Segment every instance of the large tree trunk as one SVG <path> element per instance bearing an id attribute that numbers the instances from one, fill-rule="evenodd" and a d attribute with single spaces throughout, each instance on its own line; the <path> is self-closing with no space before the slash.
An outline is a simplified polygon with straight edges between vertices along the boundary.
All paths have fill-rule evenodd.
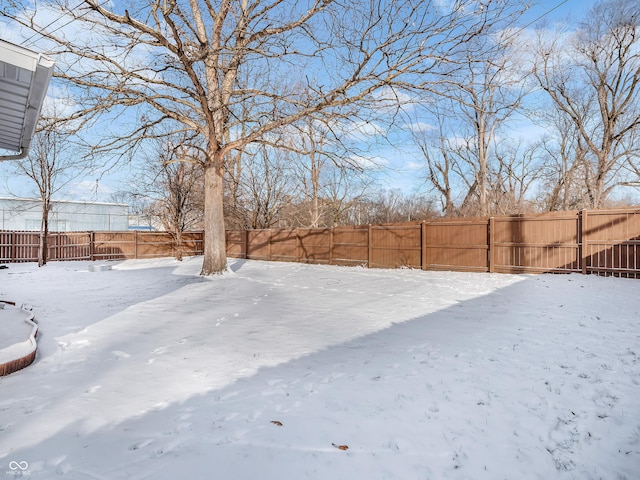
<path id="1" fill-rule="evenodd" d="M 214 152 L 209 158 L 205 167 L 205 191 L 204 220 L 204 257 L 201 275 L 208 275 L 225 272 L 227 266 L 226 259 L 226 247 L 223 202 L 224 197 L 223 192 L 223 156 L 218 152 Z"/>

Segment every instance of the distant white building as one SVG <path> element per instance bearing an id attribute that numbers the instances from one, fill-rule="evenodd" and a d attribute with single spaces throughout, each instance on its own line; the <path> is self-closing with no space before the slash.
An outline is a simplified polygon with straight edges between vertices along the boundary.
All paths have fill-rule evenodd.
<path id="1" fill-rule="evenodd" d="M 129 230 L 148 231 L 164 231 L 165 229 L 163 225 L 158 216 L 152 215 L 130 214 L 128 222 Z"/>
<path id="2" fill-rule="evenodd" d="M 49 231 L 53 232 L 86 231 L 124 231 L 129 230 L 128 205 L 124 204 L 71 201 L 60 200 L 52 202 L 49 218 Z M 9 197 L 0 197 L 0 230 L 29 231 L 39 231 L 41 227 L 41 201 L 37 199 L 32 199 Z"/>

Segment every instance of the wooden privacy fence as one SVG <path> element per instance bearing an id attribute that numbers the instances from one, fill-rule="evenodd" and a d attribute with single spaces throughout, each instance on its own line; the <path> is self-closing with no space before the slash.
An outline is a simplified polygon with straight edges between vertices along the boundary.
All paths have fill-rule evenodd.
<path id="1" fill-rule="evenodd" d="M 165 232 L 148 232 L 133 231 L 129 232 L 56 232 L 48 234 L 48 260 L 100 260 L 152 258 L 174 256 L 176 252 L 176 245 L 172 235 Z M 38 260 L 38 255 L 40 232 L 22 232 L 0 231 L 0 262 L 33 262 Z M 183 234 L 182 250 L 184 256 L 199 255 L 203 253 L 203 237 L 202 232 L 188 232 Z"/>
<path id="2" fill-rule="evenodd" d="M 416 223 L 309 229 L 284 229 L 233 231 L 227 232 L 227 254 L 232 257 L 252 259 L 390 268 L 420 268 L 426 270 L 444 270 L 510 273 L 577 272 L 640 278 L 640 209 L 577 211 L 532 215 L 460 219 L 441 219 Z"/>
<path id="3" fill-rule="evenodd" d="M 577 211 L 534 215 L 460 219 L 443 219 L 414 223 L 309 229 L 284 229 L 227 231 L 227 255 L 232 257 L 262 260 L 300 262 L 336 265 L 359 265 L 376 268 L 420 268 L 426 270 L 442 270 L 510 273 L 577 272 L 640 278 L 640 208 L 619 210 Z M 48 238 L 48 260 L 97 260 L 164 257 L 176 255 L 174 237 L 167 232 L 65 232 L 51 233 Z M 39 232 L 18 232 L 0 231 L 0 262 L 32 262 L 38 259 Z M 203 232 L 188 232 L 183 235 L 183 256 L 203 254 Z"/>

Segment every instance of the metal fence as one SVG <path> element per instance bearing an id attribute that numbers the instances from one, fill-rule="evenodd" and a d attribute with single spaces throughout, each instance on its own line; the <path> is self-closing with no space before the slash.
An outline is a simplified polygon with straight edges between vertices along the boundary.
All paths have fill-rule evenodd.
<path id="1" fill-rule="evenodd" d="M 532 215 L 460 219 L 442 219 L 413 223 L 308 229 L 299 228 L 237 231 L 227 231 L 227 256 L 248 259 L 340 265 L 359 265 L 371 268 L 414 268 L 418 269 L 512 273 L 574 272 L 640 278 L 640 208 L 631 209 L 564 212 Z M 48 240 L 48 260 L 95 260 L 166 257 L 175 255 L 176 245 L 172 235 L 165 232 L 64 232 L 50 234 Z M 39 232 L 0 232 L 0 262 L 37 262 Z M 183 235 L 183 256 L 203 254 L 203 232 L 188 232 Z"/>

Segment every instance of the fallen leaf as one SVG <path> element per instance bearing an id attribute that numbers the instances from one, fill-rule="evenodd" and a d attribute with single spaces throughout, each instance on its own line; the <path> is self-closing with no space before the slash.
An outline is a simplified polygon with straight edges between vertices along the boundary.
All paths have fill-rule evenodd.
<path id="1" fill-rule="evenodd" d="M 272 420 L 271 423 L 278 426 L 283 426 L 283 423 L 277 420 Z"/>
<path id="2" fill-rule="evenodd" d="M 346 445 L 338 445 L 334 443 L 332 443 L 332 447 L 333 446 L 338 449 L 345 451 L 348 450 L 349 447 Z"/>

